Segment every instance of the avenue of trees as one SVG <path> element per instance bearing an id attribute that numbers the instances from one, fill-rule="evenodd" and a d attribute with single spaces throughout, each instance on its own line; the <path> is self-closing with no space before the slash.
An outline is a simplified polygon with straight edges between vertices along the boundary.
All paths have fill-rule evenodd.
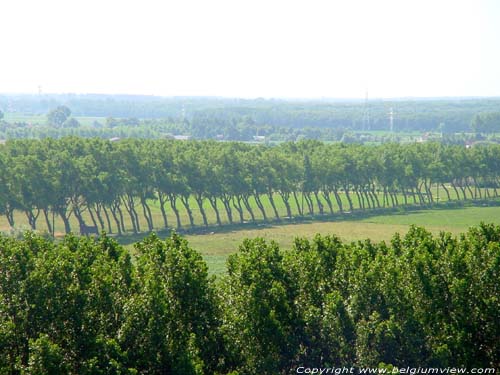
<path id="1" fill-rule="evenodd" d="M 299 216 L 328 215 L 410 205 L 426 206 L 439 202 L 490 199 L 498 197 L 500 182 L 500 146 L 493 145 L 469 148 L 429 143 L 424 144 L 368 146 L 337 144 L 330 145 L 314 141 L 282 144 L 278 146 L 260 146 L 228 142 L 147 140 L 129 139 L 113 142 L 96 139 L 70 137 L 57 140 L 51 139 L 10 141 L 0 147 L 0 214 L 4 215 L 12 228 L 21 212 L 32 229 L 37 229 L 40 222 L 51 232 L 54 215 L 62 221 L 66 232 L 78 232 L 80 227 L 71 227 L 71 223 L 95 226 L 110 233 L 137 232 L 163 228 L 181 228 L 184 224 L 182 218 L 186 218 L 189 226 L 219 225 L 261 220 L 284 220 Z M 153 204 L 158 214 L 153 216 Z"/>
<path id="2" fill-rule="evenodd" d="M 332 236 L 316 236 L 313 240 L 297 239 L 291 251 L 281 251 L 275 243 L 266 243 L 263 239 L 245 240 L 237 253 L 229 257 L 227 274 L 219 278 L 209 278 L 203 258 L 176 234 L 163 241 L 153 234 L 135 245 L 135 259 L 112 239 L 104 235 L 96 239 L 68 235 L 57 244 L 27 231 L 23 239 L 0 236 L 0 374 L 52 374 L 166 374 L 181 375 L 202 374 L 261 375 L 292 374 L 299 367 L 436 367 L 499 368 L 500 361 L 500 227 L 482 224 L 457 238 L 445 233 L 434 237 L 422 228 L 413 227 L 403 238 L 396 234 L 389 243 L 376 244 L 369 241 L 347 244 Z"/>

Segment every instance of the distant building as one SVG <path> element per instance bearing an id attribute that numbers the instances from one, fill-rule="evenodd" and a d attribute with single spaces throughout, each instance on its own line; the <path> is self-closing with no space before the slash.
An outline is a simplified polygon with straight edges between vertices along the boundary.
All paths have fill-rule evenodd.
<path id="1" fill-rule="evenodd" d="M 266 138 L 265 136 L 253 136 L 253 140 L 259 142 L 265 142 Z"/>
<path id="2" fill-rule="evenodd" d="M 429 136 L 431 135 L 427 132 L 423 134 L 421 134 L 423 135 L 418 138 L 417 139 L 417 143 L 423 143 L 429 141 Z"/>
<path id="3" fill-rule="evenodd" d="M 110 138 L 109 141 L 111 142 L 115 142 L 120 140 L 120 138 L 118 137 L 112 137 L 114 138 Z"/>
<path id="4" fill-rule="evenodd" d="M 172 137 L 176 140 L 186 141 L 191 139 L 191 136 L 187 135 L 175 135 Z"/>

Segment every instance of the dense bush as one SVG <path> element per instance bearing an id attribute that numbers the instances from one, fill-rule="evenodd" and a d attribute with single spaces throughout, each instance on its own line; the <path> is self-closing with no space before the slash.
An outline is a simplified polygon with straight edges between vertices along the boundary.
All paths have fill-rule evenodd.
<path id="1" fill-rule="evenodd" d="M 227 274 L 218 281 L 208 278 L 207 267 L 199 254 L 177 235 L 162 241 L 153 234 L 135 246 L 136 260 L 132 261 L 130 255 L 112 239 L 104 235 L 96 240 L 71 236 L 56 244 L 27 232 L 23 239 L 0 237 L 0 374 L 285 374 L 299 366 L 430 366 L 500 367 L 500 227 L 483 224 L 456 239 L 446 232 L 435 237 L 421 228 L 412 227 L 406 237 L 395 235 L 390 243 L 375 244 L 369 241 L 347 244 L 332 236 L 317 236 L 312 240 L 296 239 L 293 249 L 283 252 L 275 244 L 259 239 L 244 241 L 238 253 L 229 257 Z"/>

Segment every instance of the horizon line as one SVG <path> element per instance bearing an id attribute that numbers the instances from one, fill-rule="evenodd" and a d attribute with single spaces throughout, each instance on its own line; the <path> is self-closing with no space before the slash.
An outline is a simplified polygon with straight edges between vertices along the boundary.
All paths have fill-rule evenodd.
<path id="1" fill-rule="evenodd" d="M 347 96 L 345 97 L 335 96 L 246 96 L 208 95 L 165 95 L 149 94 L 127 93 L 109 93 L 87 92 L 44 92 L 40 93 L 34 92 L 0 92 L 0 96 L 72 96 L 96 96 L 137 97 L 165 99 L 188 98 L 220 99 L 253 100 L 272 100 L 295 101 L 357 101 L 396 100 L 431 100 L 429 99 L 454 100 L 493 99 L 500 99 L 500 95 L 448 95 L 426 96 L 414 96 L 410 95 L 398 96 L 376 96 L 372 97 L 360 96 Z"/>

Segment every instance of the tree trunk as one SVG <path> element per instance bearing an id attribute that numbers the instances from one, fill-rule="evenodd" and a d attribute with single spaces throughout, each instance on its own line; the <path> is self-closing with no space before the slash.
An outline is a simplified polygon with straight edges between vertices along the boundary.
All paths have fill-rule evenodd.
<path id="1" fill-rule="evenodd" d="M 457 200 L 461 200 L 459 192 L 454 182 L 451 182 L 451 184 L 456 194 Z"/>
<path id="2" fill-rule="evenodd" d="M 217 198 L 215 197 L 209 197 L 208 199 L 216 215 L 216 221 L 218 226 L 220 226 L 222 225 L 220 217 L 220 214 L 217 205 Z"/>
<path id="3" fill-rule="evenodd" d="M 263 205 L 260 199 L 259 194 L 255 193 L 254 197 L 257 205 L 260 210 L 262 214 L 264 222 L 265 221 L 267 221 L 267 216 Z"/>
<path id="4" fill-rule="evenodd" d="M 404 188 L 400 190 L 403 192 L 403 199 L 405 202 L 405 206 L 408 206 L 408 196 L 406 194 L 406 189 L 405 190 Z"/>
<path id="5" fill-rule="evenodd" d="M 392 193 L 394 197 L 394 199 L 396 206 L 399 206 L 399 202 L 397 194 L 397 191 L 393 190 Z"/>
<path id="6" fill-rule="evenodd" d="M 276 206 L 274 202 L 273 196 L 273 192 L 271 191 L 268 192 L 268 197 L 273 210 L 277 221 L 280 221 L 280 219 Z"/>
<path id="7" fill-rule="evenodd" d="M 340 213 L 343 213 L 343 206 L 341 198 L 339 194 L 338 193 L 337 189 L 335 188 L 333 191 L 335 199 L 336 199 L 337 203 L 337 204 L 339 208 Z"/>
<path id="8" fill-rule="evenodd" d="M 43 208 L 42 210 L 43 212 L 47 227 L 49 233 L 53 235 L 51 236 L 54 236 L 54 232 L 49 218 L 48 215 L 48 210 L 47 208 Z"/>
<path id="9" fill-rule="evenodd" d="M 309 192 L 302 192 L 302 194 L 305 200 L 309 211 L 309 215 L 314 215 L 314 206 L 311 199 L 310 194 Z"/>
<path id="10" fill-rule="evenodd" d="M 178 229 L 182 227 L 179 211 L 177 208 L 176 203 L 176 196 L 173 194 L 169 194 L 169 199 L 171 207 L 176 217 L 177 227 Z"/>
<path id="11" fill-rule="evenodd" d="M 445 192 L 447 196 L 447 200 L 450 201 L 451 201 L 451 199 L 449 191 L 444 184 L 445 183 L 441 183 L 441 185 L 445 191 Z"/>
<path id="12" fill-rule="evenodd" d="M 474 195 L 471 188 L 470 187 L 469 182 L 468 184 L 468 179 L 465 179 L 465 183 L 466 187 L 469 192 L 471 196 L 471 199 L 475 198 L 474 197 Z"/>
<path id="13" fill-rule="evenodd" d="M 32 230 L 36 230 L 36 222 L 40 212 L 40 211 L 38 208 L 36 216 L 33 212 L 33 210 L 28 210 L 24 210 L 28 220 L 28 222 Z"/>
<path id="14" fill-rule="evenodd" d="M 485 198 L 491 198 L 491 196 L 489 190 L 490 189 L 489 185 L 490 184 L 486 185 L 485 190 Z"/>
<path id="15" fill-rule="evenodd" d="M 206 213 L 203 206 L 203 196 L 200 194 L 196 194 L 195 197 L 195 199 L 199 208 L 200 214 L 201 214 L 204 226 L 208 226 L 208 222 L 207 218 Z"/>
<path id="16" fill-rule="evenodd" d="M 326 201 L 329 208 L 330 214 L 332 215 L 334 214 L 333 205 L 331 201 L 330 195 L 328 191 L 326 190 L 322 190 L 322 193 L 325 200 Z"/>
<path id="17" fill-rule="evenodd" d="M 64 224 L 65 229 L 65 233 L 68 234 L 71 232 L 70 221 L 69 223 L 69 218 L 66 214 L 65 209 L 64 211 L 60 210 L 61 211 L 57 211 L 58 214 L 61 218 Z"/>
<path id="18" fill-rule="evenodd" d="M 364 210 L 365 209 L 364 204 L 357 188 L 355 188 L 354 191 L 357 197 L 358 201 L 358 205 L 360 210 Z"/>
<path id="19" fill-rule="evenodd" d="M 420 188 L 418 184 L 418 182 L 416 186 L 416 191 L 418 195 L 420 205 L 424 205 L 425 204 L 425 200 L 423 196 Z"/>
<path id="20" fill-rule="evenodd" d="M 181 196 L 181 201 L 185 208 L 188 215 L 189 220 L 191 228 L 192 227 L 196 226 L 195 225 L 192 211 L 189 204 L 189 195 L 186 196 L 184 195 Z"/>
<path id="21" fill-rule="evenodd" d="M 93 224 L 96 228 L 100 228 L 99 227 L 97 223 L 93 213 L 90 206 L 88 206 L 89 215 L 90 215 Z M 100 219 L 101 229 L 104 230 L 104 224 L 101 217 Z"/>
<path id="22" fill-rule="evenodd" d="M 95 204 L 95 209 L 96 215 L 101 227 L 101 230 L 104 231 L 105 229 L 105 224 L 101 214 L 101 205 L 98 203 Z"/>
<path id="23" fill-rule="evenodd" d="M 290 194 L 289 192 L 284 192 L 280 191 L 279 193 L 286 208 L 288 218 L 292 218 L 292 214 L 290 204 L 289 202 Z"/>
<path id="24" fill-rule="evenodd" d="M 241 202 L 242 199 L 240 195 L 236 195 L 236 196 L 232 198 L 232 202 L 233 206 L 237 211 L 239 216 L 240 222 L 240 223 L 244 223 L 245 219 L 244 221 L 243 209 L 241 203 Z M 235 205 L 235 201 L 236 199 L 236 203 Z"/>
<path id="25" fill-rule="evenodd" d="M 474 181 L 475 191 L 475 198 L 476 196 L 476 191 L 478 192 L 479 198 L 480 199 L 482 199 L 482 195 L 480 187 L 478 187 L 478 184 L 476 178 L 474 178 L 473 181 Z"/>
<path id="26" fill-rule="evenodd" d="M 374 182 L 371 186 L 371 191 L 372 195 L 375 199 L 377 207 L 378 208 L 382 207 L 380 205 L 380 203 L 378 197 L 378 196 Z"/>
<path id="27" fill-rule="evenodd" d="M 433 182 L 429 182 L 429 184 L 427 184 L 427 180 L 424 181 L 424 186 L 428 197 L 428 201 L 430 204 L 434 203 L 434 201 L 431 189 L 432 183 Z"/>
<path id="28" fill-rule="evenodd" d="M 10 227 L 12 227 L 13 228 L 15 224 L 14 217 L 14 210 L 12 207 L 8 206 L 7 205 L 5 214 Z"/>
<path id="29" fill-rule="evenodd" d="M 255 217 L 252 209 L 250 204 L 249 203 L 248 199 L 249 199 L 248 195 L 243 195 L 242 197 L 245 207 L 249 213 L 251 217 L 252 222 L 255 222 Z"/>
<path id="30" fill-rule="evenodd" d="M 459 185 L 459 187 L 462 193 L 464 201 L 465 200 L 467 200 L 465 188 L 461 185 Z"/>
<path id="31" fill-rule="evenodd" d="M 498 197 L 497 187 L 498 185 L 498 178 L 495 177 L 493 186 L 494 194 L 495 197 Z"/>
<path id="32" fill-rule="evenodd" d="M 371 206 L 374 210 L 376 208 L 376 204 L 375 200 L 376 196 L 375 197 L 374 190 L 376 189 L 373 189 L 373 193 L 370 184 L 367 189 L 368 193 L 369 198 L 370 197 L 371 202 Z"/>
<path id="33" fill-rule="evenodd" d="M 127 197 L 122 197 L 123 201 L 124 204 L 126 209 L 129 214 L 131 220 L 132 228 L 134 233 L 138 233 L 139 230 L 140 232 L 140 229 L 137 216 L 134 208 L 134 204 L 133 197 L 130 196 L 132 195 L 127 194 Z"/>
<path id="34" fill-rule="evenodd" d="M 233 224 L 233 219 L 231 207 L 231 203 L 230 201 L 231 197 L 229 197 L 223 194 L 222 198 L 221 196 L 221 202 L 222 200 L 225 209 L 229 224 Z"/>
<path id="35" fill-rule="evenodd" d="M 321 215 L 325 214 L 324 213 L 324 206 L 320 199 L 317 191 L 314 191 L 314 193 L 318 207 L 319 213 Z"/>
<path id="36" fill-rule="evenodd" d="M 120 221 L 120 224 L 123 232 L 125 232 L 126 231 L 125 226 L 124 216 L 120 206 L 119 201 L 116 207 L 116 208 L 116 209 L 118 213 Z"/>
<path id="37" fill-rule="evenodd" d="M 297 195 L 295 191 L 293 191 L 293 195 L 297 208 L 298 212 L 300 216 L 303 216 L 303 211 L 301 205 L 299 203 Z"/>
<path id="38" fill-rule="evenodd" d="M 368 208 L 369 209 L 371 209 L 375 207 L 371 205 L 369 193 L 366 188 L 367 187 L 363 187 L 361 193 L 364 198 L 366 201 Z"/>
<path id="39" fill-rule="evenodd" d="M 383 190 L 383 206 L 384 208 L 389 205 L 387 194 L 388 196 L 387 189 L 384 185 Z"/>
<path id="40" fill-rule="evenodd" d="M 349 204 L 349 208 L 351 212 L 354 210 L 353 203 L 351 198 L 349 194 L 349 191 L 348 186 L 344 186 L 344 191 Z"/>
<path id="41" fill-rule="evenodd" d="M 160 204 L 160 210 L 161 212 L 164 225 L 164 228 L 168 228 L 168 221 L 165 205 L 167 201 L 166 197 L 163 192 L 158 192 L 158 196 Z"/>
<path id="42" fill-rule="evenodd" d="M 73 207 L 73 213 L 74 213 L 77 220 L 79 224 L 79 227 L 83 226 L 85 223 L 82 216 L 81 211 L 78 205 L 75 204 Z"/>
<path id="43" fill-rule="evenodd" d="M 112 227 L 108 212 L 107 211 L 106 207 L 103 203 L 102 207 L 106 221 L 108 228 L 108 233 L 111 234 L 113 233 Z"/>
<path id="44" fill-rule="evenodd" d="M 412 195 L 413 200 L 415 205 L 418 205 L 418 203 L 416 199 L 417 195 L 417 194 L 414 188 L 412 187 L 410 190 L 410 191 Z"/>
<path id="45" fill-rule="evenodd" d="M 392 208 L 396 207 L 395 201 L 394 199 L 394 195 L 390 190 L 388 193 L 391 200 Z"/>
<path id="46" fill-rule="evenodd" d="M 117 226 L 118 234 L 121 235 L 122 235 L 123 222 L 120 222 L 120 221 L 116 213 L 117 211 L 117 207 L 112 204 L 111 206 L 110 204 L 110 208 L 113 218 L 114 219 Z M 124 232 L 124 229 L 123 230 Z"/>
<path id="47" fill-rule="evenodd" d="M 146 220 L 148 226 L 148 230 L 151 232 L 154 228 L 152 214 L 149 205 L 147 204 L 147 200 L 143 195 L 140 199 L 140 202 L 142 206 L 143 210 L 143 214 Z"/>

